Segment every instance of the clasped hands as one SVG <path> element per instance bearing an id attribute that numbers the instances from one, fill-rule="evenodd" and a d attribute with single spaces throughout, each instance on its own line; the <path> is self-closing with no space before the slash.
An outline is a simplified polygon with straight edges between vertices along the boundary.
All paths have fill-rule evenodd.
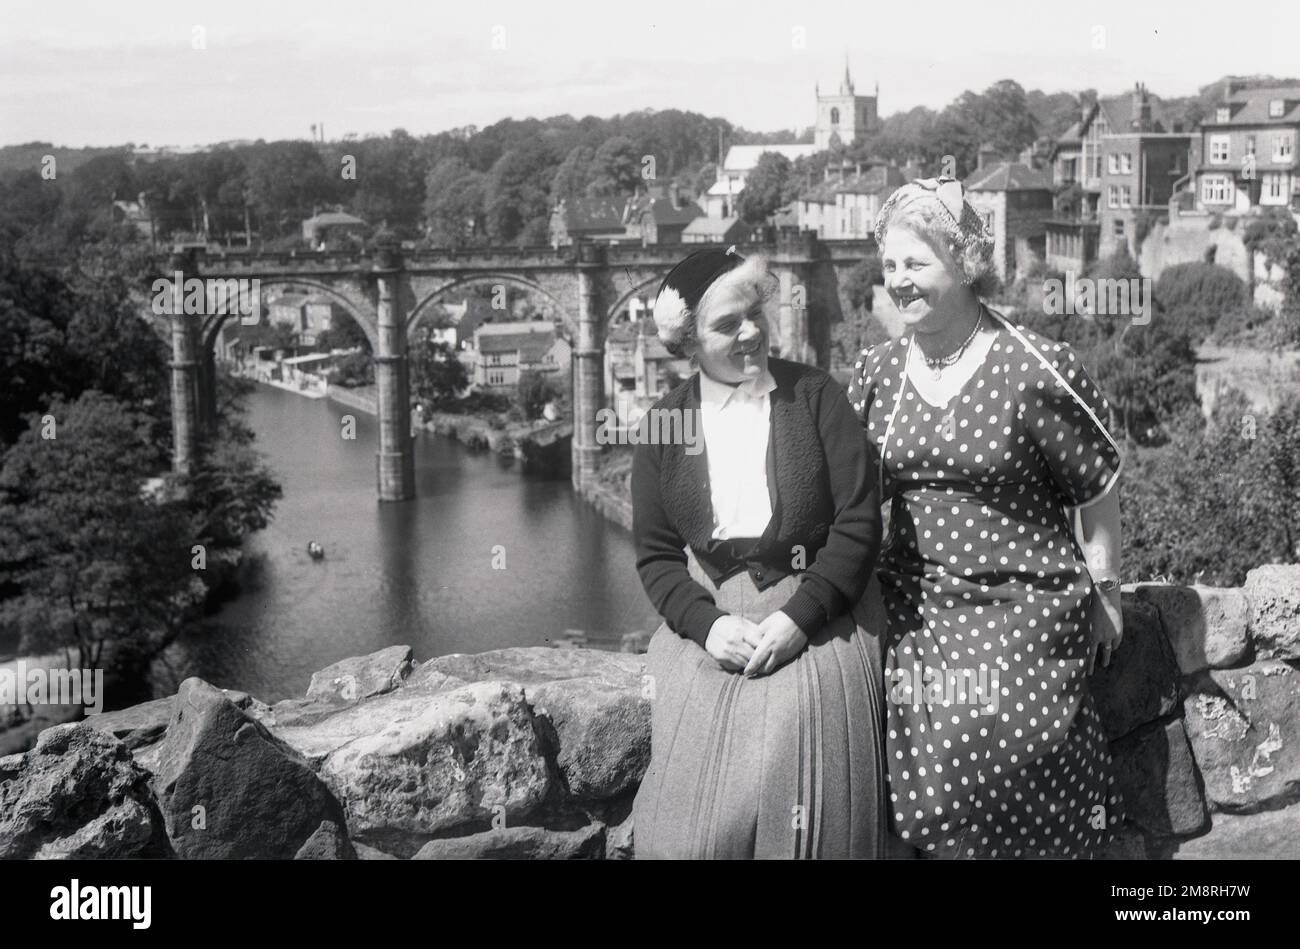
<path id="1" fill-rule="evenodd" d="M 704 648 L 725 670 L 751 676 L 768 674 L 799 654 L 808 644 L 808 637 L 787 614 L 779 610 L 769 615 L 760 624 L 731 613 L 720 617 L 712 624 Z"/>

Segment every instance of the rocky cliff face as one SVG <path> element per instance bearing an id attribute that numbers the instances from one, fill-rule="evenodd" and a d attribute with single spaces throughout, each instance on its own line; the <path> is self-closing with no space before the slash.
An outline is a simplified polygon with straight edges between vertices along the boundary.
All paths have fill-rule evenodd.
<path id="1" fill-rule="evenodd" d="M 305 696 L 268 706 L 251 696 L 188 679 L 176 695 L 44 731 L 32 751 L 0 758 L 0 857 L 361 858 L 624 858 L 632 855 L 631 801 L 650 758 L 650 706 L 642 656 L 581 649 L 517 648 L 413 663 L 409 647 L 391 647 L 371 655 L 345 660 L 315 674 Z M 1140 585 L 1125 592 L 1126 639 L 1109 669 L 1097 671 L 1092 683 L 1126 801 L 1127 820 L 1114 855 L 1140 858 L 1300 856 L 1300 566 L 1271 566 L 1252 571 L 1243 590 Z"/>

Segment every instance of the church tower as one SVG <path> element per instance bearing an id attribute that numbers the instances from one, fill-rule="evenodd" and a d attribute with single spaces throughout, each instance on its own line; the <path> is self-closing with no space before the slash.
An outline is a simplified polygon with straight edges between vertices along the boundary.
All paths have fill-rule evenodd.
<path id="1" fill-rule="evenodd" d="M 845 70 L 837 94 L 821 94 L 819 86 L 815 86 L 817 106 L 814 142 L 818 150 L 828 149 L 835 143 L 848 144 L 860 137 L 878 129 L 878 85 L 874 96 L 856 95 L 846 55 Z"/>

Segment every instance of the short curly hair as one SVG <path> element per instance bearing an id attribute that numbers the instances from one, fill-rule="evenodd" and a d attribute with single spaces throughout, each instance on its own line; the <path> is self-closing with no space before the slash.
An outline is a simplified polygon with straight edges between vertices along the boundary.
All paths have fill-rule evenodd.
<path id="1" fill-rule="evenodd" d="M 886 201 L 876 219 L 874 231 L 878 248 L 883 246 L 885 236 L 891 227 L 902 226 L 912 230 L 931 243 L 946 247 L 963 276 L 963 281 L 977 297 L 985 298 L 997 291 L 1001 284 L 994 262 L 994 242 L 978 212 L 963 199 L 960 224 L 934 191 L 912 183 L 900 188 Z"/>

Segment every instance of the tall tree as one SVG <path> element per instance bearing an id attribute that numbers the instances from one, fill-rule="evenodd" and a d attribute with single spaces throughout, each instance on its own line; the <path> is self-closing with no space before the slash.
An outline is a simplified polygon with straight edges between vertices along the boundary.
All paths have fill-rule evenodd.
<path id="1" fill-rule="evenodd" d="M 761 224 L 780 207 L 792 198 L 798 182 L 793 182 L 791 174 L 792 165 L 788 158 L 776 152 L 763 152 L 746 179 L 745 186 L 738 200 L 738 213 L 744 221 L 751 224 Z"/>

